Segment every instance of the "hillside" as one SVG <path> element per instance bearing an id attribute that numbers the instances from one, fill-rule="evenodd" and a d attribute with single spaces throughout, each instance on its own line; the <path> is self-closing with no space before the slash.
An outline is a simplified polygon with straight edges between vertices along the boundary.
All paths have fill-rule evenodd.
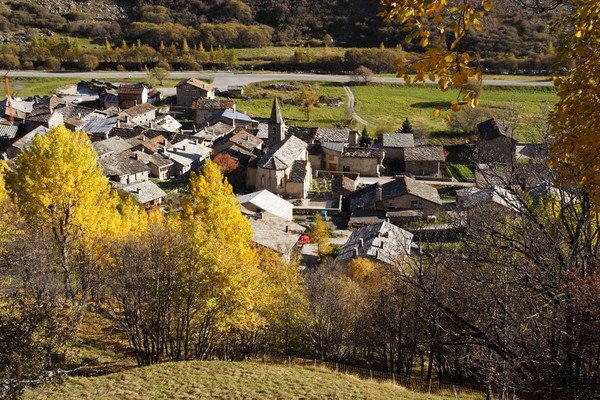
<path id="1" fill-rule="evenodd" d="M 381 43 L 393 48 L 405 37 L 400 26 L 385 21 L 377 16 L 378 2 L 374 0 L 331 0 L 327 1 L 309 0 L 298 1 L 280 0 L 142 0 L 133 1 L 113 0 L 94 1 L 90 0 L 0 0 L 0 37 L 5 41 L 26 41 L 32 28 L 73 35 L 85 38 L 109 39 L 117 43 L 122 39 L 137 40 L 157 47 L 161 41 L 167 46 L 173 43 L 179 47 L 184 36 L 190 44 L 202 42 L 206 45 L 224 45 L 228 47 L 254 47 L 272 44 L 278 45 L 321 44 L 323 39 L 333 39 L 335 45 L 347 47 L 360 47 L 377 46 Z M 510 0 L 497 1 L 484 32 L 473 37 L 471 42 L 487 57 L 507 53 L 522 57 L 544 52 L 551 40 L 550 29 L 552 14 L 534 12 L 518 7 Z M 235 37 L 235 30 L 243 32 Z"/>
<path id="2" fill-rule="evenodd" d="M 359 399 L 439 400 L 455 398 L 454 394 L 446 396 L 436 396 L 411 392 L 403 388 L 361 379 L 321 369 L 305 367 L 292 367 L 249 362 L 193 362 L 165 363 L 94 378 L 71 378 L 58 385 L 49 385 L 27 393 L 24 399 L 95 399 L 100 398 L 123 399 L 189 399 L 193 398 L 218 399 Z M 462 397 L 474 399 L 478 397 Z"/>

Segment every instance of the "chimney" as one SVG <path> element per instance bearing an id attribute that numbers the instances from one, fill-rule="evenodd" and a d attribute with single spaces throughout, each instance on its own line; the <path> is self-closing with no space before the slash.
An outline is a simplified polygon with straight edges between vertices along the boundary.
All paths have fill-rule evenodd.
<path id="1" fill-rule="evenodd" d="M 289 227 L 287 224 L 285 228 L 285 233 L 289 233 Z"/>
<path id="2" fill-rule="evenodd" d="M 140 193 L 140 188 L 138 187 L 136 188 L 135 189 L 135 193 L 138 194 Z"/>
<path id="3" fill-rule="evenodd" d="M 358 248 L 354 247 L 356 248 L 351 249 L 353 250 L 353 258 L 359 257 L 358 256 Z"/>
<path id="4" fill-rule="evenodd" d="M 359 249 L 363 247 L 364 245 L 364 239 L 362 238 L 359 239 L 359 243 L 358 247 Z"/>
<path id="5" fill-rule="evenodd" d="M 375 199 L 377 202 L 382 201 L 382 189 L 379 185 L 376 189 L 376 199 Z"/>

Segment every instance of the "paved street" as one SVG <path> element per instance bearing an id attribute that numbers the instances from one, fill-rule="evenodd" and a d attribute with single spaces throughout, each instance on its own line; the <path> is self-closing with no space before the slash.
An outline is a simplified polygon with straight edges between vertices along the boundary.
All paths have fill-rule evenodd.
<path id="1" fill-rule="evenodd" d="M 244 73 L 201 71 L 174 71 L 170 73 L 170 78 L 181 79 L 192 77 L 204 79 L 212 79 L 213 85 L 220 90 L 226 90 L 229 85 L 246 85 L 254 82 L 292 80 L 337 82 L 346 83 L 353 80 L 352 75 L 333 75 L 302 73 Z M 148 75 L 144 72 L 93 71 L 95 72 L 55 72 L 33 71 L 10 71 L 9 76 L 14 77 L 75 77 L 85 79 L 111 79 L 134 78 L 144 78 Z M 551 81 L 523 80 L 483 80 L 484 85 L 493 86 L 552 86 Z M 388 77 L 374 77 L 372 82 L 403 83 L 402 78 Z M 7 71 L 0 71 L 2 75 Z"/>

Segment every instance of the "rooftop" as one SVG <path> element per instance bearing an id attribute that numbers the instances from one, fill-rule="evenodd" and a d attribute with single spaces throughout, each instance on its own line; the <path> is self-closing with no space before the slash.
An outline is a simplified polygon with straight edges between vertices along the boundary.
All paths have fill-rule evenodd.
<path id="1" fill-rule="evenodd" d="M 163 198 L 168 195 L 154 183 L 150 181 L 142 181 L 126 186 L 122 187 L 122 190 L 132 194 L 136 199 L 139 203 L 143 204 L 151 202 L 158 199 Z"/>
<path id="2" fill-rule="evenodd" d="M 404 157 L 405 161 L 436 161 L 441 162 L 445 161 L 445 157 L 444 152 L 442 146 L 419 146 L 417 147 L 412 147 L 404 149 Z"/>
<path id="3" fill-rule="evenodd" d="M 342 248 L 336 260 L 350 260 L 357 257 L 368 257 L 384 263 L 392 265 L 401 264 L 406 257 L 410 255 L 411 244 L 413 238 L 413 234 L 398 227 L 388 222 L 383 221 L 372 225 L 369 225 L 356 229 Z"/>
<path id="4" fill-rule="evenodd" d="M 208 91 L 213 90 L 213 88 L 210 84 L 195 78 L 190 78 L 179 82 L 174 86 L 179 87 L 186 84 L 202 89 Z"/>
<path id="5" fill-rule="evenodd" d="M 292 166 L 294 162 L 298 159 L 307 148 L 307 144 L 300 139 L 294 136 L 291 136 L 286 139 L 274 145 L 266 155 L 259 160 L 257 165 L 262 168 L 280 170 L 284 170 Z"/>
<path id="6" fill-rule="evenodd" d="M 382 137 L 383 147 L 392 148 L 410 148 L 415 146 L 414 137 L 412 133 L 383 133 Z"/>

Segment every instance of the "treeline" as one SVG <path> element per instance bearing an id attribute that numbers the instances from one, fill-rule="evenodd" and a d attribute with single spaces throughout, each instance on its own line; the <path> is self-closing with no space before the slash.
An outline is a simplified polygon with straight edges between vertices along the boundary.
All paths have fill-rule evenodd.
<path id="1" fill-rule="evenodd" d="M 98 68 L 103 69 L 139 70 L 154 67 L 159 64 L 178 70 L 200 70 L 206 68 L 241 68 L 235 48 L 217 47 L 212 46 L 205 48 L 203 44 L 189 44 L 185 38 L 177 45 L 173 43 L 168 45 L 161 41 L 156 48 L 138 41 L 131 44 L 123 41 L 114 47 L 107 39 L 102 47 L 95 49 L 84 48 L 77 40 L 51 37 L 44 39 L 34 38 L 31 44 L 25 46 L 9 45 L 0 45 L 0 49 L 4 56 L 0 61 L 0 68 L 13 69 L 46 69 L 53 70 L 68 69 L 93 70 Z M 271 62 L 264 62 L 255 66 L 265 69 L 280 70 L 303 70 L 332 72 L 351 71 L 361 65 L 367 66 L 376 73 L 395 72 L 395 62 L 400 56 L 402 51 L 398 49 L 372 48 L 347 50 L 343 57 L 333 55 L 325 50 L 320 58 L 316 56 L 311 47 L 298 47 L 292 57 L 275 59 Z"/>

